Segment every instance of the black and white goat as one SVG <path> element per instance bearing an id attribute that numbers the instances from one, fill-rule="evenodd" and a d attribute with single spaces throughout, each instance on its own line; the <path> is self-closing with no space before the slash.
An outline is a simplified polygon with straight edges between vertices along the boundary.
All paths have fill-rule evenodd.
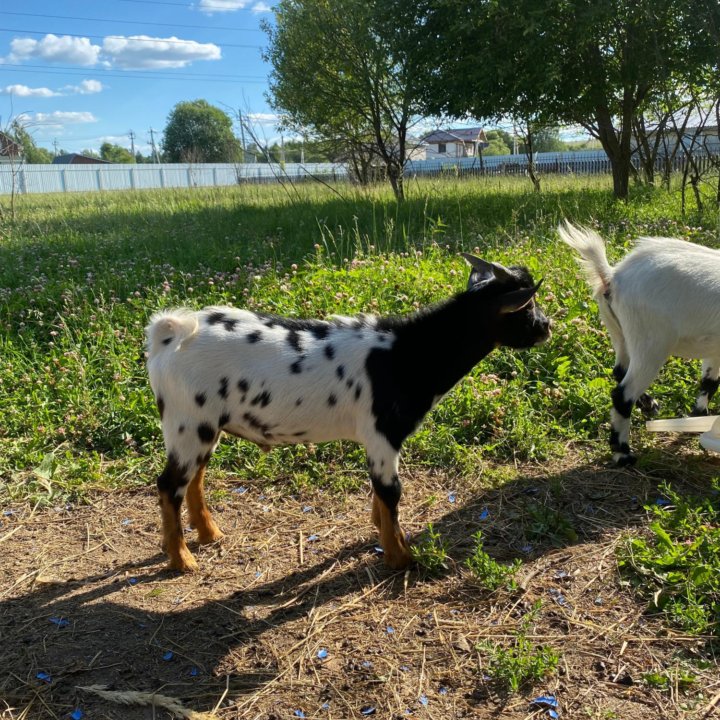
<path id="1" fill-rule="evenodd" d="M 409 548 L 399 524 L 397 507 L 402 493 L 397 464 L 403 441 L 416 429 L 425 415 L 471 368 L 496 347 L 528 348 L 546 340 L 550 333 L 549 321 L 533 300 L 538 288 L 526 268 L 501 266 L 465 254 L 472 267 L 467 290 L 445 301 L 405 317 L 362 316 L 325 321 L 293 319 L 226 307 L 207 308 L 201 311 L 176 310 L 155 315 L 147 328 L 149 377 L 162 420 L 167 462 L 158 482 L 165 548 L 172 568 L 188 571 L 198 567 L 184 540 L 180 514 L 183 498 L 187 498 L 190 522 L 197 530 L 200 544 L 216 541 L 223 536 L 204 503 L 203 473 L 222 431 L 250 441 L 267 450 L 276 445 L 348 439 L 362 443 L 366 448 L 373 491 L 372 521 L 378 529 L 387 566 L 398 570 L 410 562 Z"/>
<path id="2" fill-rule="evenodd" d="M 603 322 L 609 333 L 616 355 L 613 374 L 618 384 L 612 392 L 611 426 L 610 443 L 615 463 L 621 466 L 634 463 L 635 458 L 629 447 L 630 414 L 636 402 L 646 415 L 657 411 L 657 403 L 645 393 L 669 356 L 703 359 L 700 391 L 691 414 L 703 415 L 708 413 L 708 403 L 718 388 L 720 371 L 720 251 L 681 240 L 662 237 L 642 237 L 633 251 L 613 268 L 608 264 L 603 239 L 591 229 L 574 227 L 567 222 L 559 227 L 560 237 L 579 254 Z"/>

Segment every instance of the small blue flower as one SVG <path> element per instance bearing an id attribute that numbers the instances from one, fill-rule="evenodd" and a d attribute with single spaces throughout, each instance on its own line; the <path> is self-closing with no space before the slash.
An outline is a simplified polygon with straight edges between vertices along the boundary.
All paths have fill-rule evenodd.
<path id="1" fill-rule="evenodd" d="M 299 718 L 305 718 L 306 716 L 304 712 L 300 709 L 296 709 L 294 712 L 294 715 Z"/>
<path id="2" fill-rule="evenodd" d="M 533 551 L 533 547 L 532 545 L 528 543 L 520 548 L 522 552 L 528 554 L 532 552 Z"/>
<path id="3" fill-rule="evenodd" d="M 394 634 L 395 631 L 393 627 L 389 625 L 386 628 L 386 633 L 389 634 Z"/>
<path id="4" fill-rule="evenodd" d="M 548 716 L 554 720 L 558 720 L 559 716 L 558 712 L 553 709 L 549 709 L 547 712 Z"/>
<path id="5" fill-rule="evenodd" d="M 173 659 L 174 655 L 173 651 L 168 650 L 163 654 L 162 659 L 165 661 L 169 661 Z"/>
<path id="6" fill-rule="evenodd" d="M 659 497 L 655 500 L 655 504 L 660 507 L 666 507 L 670 505 L 671 503 L 668 499 Z"/>
<path id="7" fill-rule="evenodd" d="M 319 535 L 315 534 L 311 534 L 313 535 L 308 536 L 307 541 L 309 542 L 313 542 L 318 540 L 319 539 Z"/>
<path id="8" fill-rule="evenodd" d="M 132 524 L 133 520 L 131 519 L 124 519 L 121 521 L 121 525 L 126 527 Z"/>
<path id="9" fill-rule="evenodd" d="M 374 549 L 375 553 L 378 554 L 384 554 L 384 549 L 380 546 L 375 546 Z"/>
<path id="10" fill-rule="evenodd" d="M 451 504 L 455 504 L 457 495 L 453 492 L 452 492 L 448 494 L 448 500 Z"/>
<path id="11" fill-rule="evenodd" d="M 128 580 L 129 584 L 134 585 L 138 583 L 138 578 L 136 577 L 130 577 Z"/>
<path id="12" fill-rule="evenodd" d="M 303 513 L 308 513 L 313 511 L 313 507 L 308 505 L 303 507 L 302 510 Z"/>
<path id="13" fill-rule="evenodd" d="M 360 713 L 365 716 L 374 715 L 377 709 L 373 706 L 369 705 L 361 708 Z"/>
<path id="14" fill-rule="evenodd" d="M 479 516 L 479 520 L 483 521 L 488 519 L 489 515 L 490 514 L 488 509 L 484 507 Z"/>
<path id="15" fill-rule="evenodd" d="M 317 657 L 322 660 L 327 658 L 328 656 L 328 650 L 324 648 L 321 648 L 317 653 Z"/>
<path id="16" fill-rule="evenodd" d="M 55 624 L 59 627 L 65 627 L 69 625 L 70 623 L 68 619 L 57 617 L 51 617 L 50 622 Z"/>
<path id="17" fill-rule="evenodd" d="M 36 678 L 45 682 L 49 684 L 53 681 L 50 674 L 43 671 L 37 673 Z"/>
<path id="18" fill-rule="evenodd" d="M 198 668 L 194 666 L 190 668 L 189 673 L 190 677 L 195 677 L 199 675 L 199 671 L 200 672 Z"/>
<path id="19" fill-rule="evenodd" d="M 373 663 L 367 660 L 366 660 L 361 663 L 361 666 L 366 669 L 372 669 L 373 667 Z"/>
<path id="20" fill-rule="evenodd" d="M 534 705 L 539 706 L 543 708 L 549 708 L 553 709 L 558 707 L 558 701 L 554 695 L 546 695 L 544 696 L 539 696 L 534 699 L 530 702 L 531 706 Z"/>
<path id="21" fill-rule="evenodd" d="M 84 716 L 84 712 L 80 709 L 76 709 L 71 713 L 70 714 L 70 718 L 73 720 L 81 720 Z"/>
<path id="22" fill-rule="evenodd" d="M 420 705 L 427 706 L 429 701 L 428 700 L 427 696 L 423 693 L 419 698 Z"/>
<path id="23" fill-rule="evenodd" d="M 322 710 L 327 710 L 330 708 L 330 704 L 327 702 L 325 702 L 321 707 Z"/>
<path id="24" fill-rule="evenodd" d="M 444 686 L 441 686 L 438 691 L 440 695 L 444 695 L 443 696 L 448 694 L 448 688 Z"/>
<path id="25" fill-rule="evenodd" d="M 238 487 L 234 488 L 231 492 L 234 494 L 242 495 L 246 493 L 248 488 L 241 486 Z"/>

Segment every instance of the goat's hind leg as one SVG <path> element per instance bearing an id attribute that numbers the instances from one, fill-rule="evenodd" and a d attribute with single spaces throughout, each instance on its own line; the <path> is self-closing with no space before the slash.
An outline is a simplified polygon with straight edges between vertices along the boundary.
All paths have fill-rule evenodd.
<path id="1" fill-rule="evenodd" d="M 184 537 L 181 519 L 181 507 L 188 482 L 190 469 L 187 465 L 181 465 L 175 453 L 170 452 L 165 467 L 157 481 L 162 518 L 163 548 L 169 557 L 169 568 L 182 571 L 190 571 L 197 570 L 198 566 L 196 561 L 187 546 Z"/>
<path id="2" fill-rule="evenodd" d="M 667 354 L 658 350 L 654 356 L 631 357 L 628 366 L 628 370 L 611 394 L 612 399 L 610 444 L 615 464 L 621 467 L 634 464 L 636 457 L 631 452 L 629 443 L 630 425 L 630 418 L 633 406 L 653 381 L 667 358 Z"/>
<path id="3" fill-rule="evenodd" d="M 186 496 L 190 523 L 197 531 L 199 544 L 206 544 L 222 539 L 223 534 L 214 521 L 206 504 L 204 494 L 204 476 L 208 458 L 204 457 L 189 485 Z"/>
<path id="4" fill-rule="evenodd" d="M 720 360 L 704 359 L 702 362 L 702 371 L 700 387 L 700 391 L 696 399 L 693 407 L 691 411 L 691 416 L 705 416 L 709 414 L 708 408 L 709 402 L 717 391 L 720 384 Z"/>

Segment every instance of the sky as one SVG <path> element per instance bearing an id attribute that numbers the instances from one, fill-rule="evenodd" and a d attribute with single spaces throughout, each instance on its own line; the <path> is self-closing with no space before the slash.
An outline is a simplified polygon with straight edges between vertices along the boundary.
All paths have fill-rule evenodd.
<path id="1" fill-rule="evenodd" d="M 269 0 L 141 0 L 27 0 L 21 2 L 0 2 L 0 130 L 18 116 L 40 147 L 76 152 L 98 148 L 105 141 L 131 148 L 130 132 L 134 134 L 134 150 L 150 154 L 152 134 L 159 145 L 169 112 L 178 102 L 202 98 L 232 114 L 249 114 L 258 135 L 270 142 L 277 137 L 276 118 L 266 100 L 269 67 L 260 56 L 267 39 L 259 24 L 273 18 Z"/>

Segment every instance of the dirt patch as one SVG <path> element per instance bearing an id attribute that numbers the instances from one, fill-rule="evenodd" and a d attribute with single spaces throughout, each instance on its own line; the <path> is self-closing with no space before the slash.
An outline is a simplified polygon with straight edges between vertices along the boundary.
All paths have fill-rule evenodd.
<path id="1" fill-rule="evenodd" d="M 417 571 L 393 574 L 384 569 L 371 524 L 369 492 L 340 497 L 314 493 L 291 497 L 257 486 L 238 487 L 230 475 L 221 480 L 211 472 L 211 488 L 223 496 L 212 508 L 227 537 L 221 544 L 196 549 L 201 571 L 189 576 L 168 572 L 159 545 L 159 513 L 154 492 L 97 495 L 90 506 L 43 509 L 5 506 L 0 529 L 0 695 L 0 718 L 63 718 L 79 708 L 86 718 L 171 718 L 158 695 L 216 718 L 406 718 L 548 718 L 547 712 L 529 702 L 540 693 L 555 694 L 563 717 L 646 719 L 711 716 L 710 701 L 720 690 L 716 665 L 711 664 L 687 693 L 651 689 L 642 674 L 665 669 L 708 650 L 702 639 L 683 636 L 642 613 L 644 608 L 618 579 L 614 550 L 622 532 L 645 522 L 644 503 L 653 501 L 664 472 L 615 471 L 576 459 L 548 477 L 547 467 L 513 468 L 514 479 L 495 490 L 468 490 L 449 477 L 407 472 L 401 512 L 403 527 L 415 536 L 431 521 L 450 546 L 446 570 L 434 578 Z M 553 647 L 562 655 L 558 671 L 546 684 L 503 697 L 487 667 L 488 655 L 476 646 L 511 644 L 522 618 L 539 600 L 543 603 L 532 626 L 531 642 Z M 497 559 L 523 558 L 520 591 L 491 593 L 481 590 L 463 564 L 478 528 L 483 530 L 486 549 Z M 567 519 L 567 525 L 538 524 L 557 515 Z M 156 694 L 154 707 L 135 704 Z M 102 687 L 114 695 L 102 696 L 87 687 Z M 676 478 L 683 461 L 669 471 Z M 694 472 L 701 490 L 703 473 Z"/>

